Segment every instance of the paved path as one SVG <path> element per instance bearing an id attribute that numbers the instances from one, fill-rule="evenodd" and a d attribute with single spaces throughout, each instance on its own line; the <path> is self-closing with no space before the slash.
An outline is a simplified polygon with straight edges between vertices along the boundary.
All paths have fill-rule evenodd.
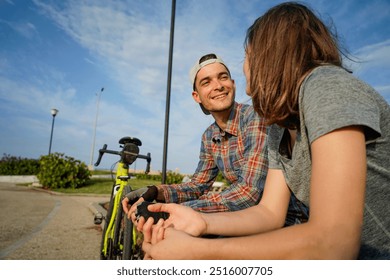
<path id="1" fill-rule="evenodd" d="M 9 183 L 0 183 L 0 259 L 19 260 L 92 260 L 99 259 L 99 254 L 101 234 L 101 227 L 93 224 L 94 212 L 100 210 L 99 203 L 109 200 L 107 196 L 88 196 L 64 195 L 42 191 Z"/>

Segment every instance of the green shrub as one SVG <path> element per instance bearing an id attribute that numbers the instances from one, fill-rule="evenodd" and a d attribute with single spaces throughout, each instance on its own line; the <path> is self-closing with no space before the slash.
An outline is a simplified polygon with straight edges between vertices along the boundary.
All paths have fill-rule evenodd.
<path id="1" fill-rule="evenodd" d="M 218 176 L 217 174 L 216 181 L 218 182 L 222 182 L 227 183 L 227 181 L 223 176 L 222 172 L 219 171 Z"/>
<path id="2" fill-rule="evenodd" d="M 37 176 L 40 182 L 43 186 L 51 189 L 64 188 L 71 188 L 73 189 L 81 187 L 87 183 L 90 178 L 91 174 L 88 169 L 86 164 L 80 161 L 73 158 L 60 153 L 54 153 L 43 157 L 42 155 L 39 161 L 40 163 L 40 170 Z"/>
<path id="3" fill-rule="evenodd" d="M 166 184 L 175 184 L 182 183 L 182 181 L 184 177 L 184 175 L 172 171 L 168 171 L 166 177 Z M 162 180 L 162 173 L 158 174 L 160 175 L 142 174 L 137 174 L 135 175 L 137 179 L 148 180 L 152 180 L 159 181 L 160 184 Z"/>
<path id="4" fill-rule="evenodd" d="M 30 159 L 12 156 L 10 155 L 3 154 L 3 156 L 0 161 L 0 175 L 36 175 L 39 171 L 39 161 L 36 159 Z"/>
<path id="5" fill-rule="evenodd" d="M 137 178 L 135 179 L 142 180 L 148 180 L 159 181 L 161 184 L 161 174 L 159 175 L 154 175 L 142 173 L 138 173 L 133 175 Z"/>
<path id="6" fill-rule="evenodd" d="M 182 183 L 184 177 L 185 176 L 181 174 L 176 172 L 170 171 L 167 172 L 166 180 L 166 184 L 177 184 Z"/>
<path id="7" fill-rule="evenodd" d="M 171 171 L 168 171 L 166 177 L 166 184 L 178 184 L 182 183 L 183 179 L 186 176 L 179 173 Z M 135 174 L 136 179 L 148 180 L 152 180 L 159 181 L 161 184 L 162 178 L 162 174 L 161 171 L 159 175 L 153 175 L 141 173 Z M 223 176 L 221 172 L 219 172 L 215 181 L 227 183 L 227 181 Z"/>

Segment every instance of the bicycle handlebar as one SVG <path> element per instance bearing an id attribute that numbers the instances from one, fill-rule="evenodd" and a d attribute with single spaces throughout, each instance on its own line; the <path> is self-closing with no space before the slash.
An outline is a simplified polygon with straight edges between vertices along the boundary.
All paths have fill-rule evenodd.
<path id="1" fill-rule="evenodd" d="M 146 174 L 150 172 L 151 154 L 149 153 L 146 154 L 148 155 L 143 155 L 122 150 L 122 151 L 107 150 L 107 144 L 104 144 L 102 149 L 99 149 L 99 156 L 95 164 L 93 165 L 98 166 L 100 163 L 104 153 L 115 154 L 121 156 L 123 155 L 121 154 L 126 154 L 136 156 L 137 160 L 138 158 L 145 159 L 147 162 L 147 164 L 145 172 Z"/>

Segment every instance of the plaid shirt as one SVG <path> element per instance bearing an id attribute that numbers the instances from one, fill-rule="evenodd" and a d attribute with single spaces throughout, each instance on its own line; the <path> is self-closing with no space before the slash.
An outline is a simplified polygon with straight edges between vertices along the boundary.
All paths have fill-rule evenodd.
<path id="1" fill-rule="evenodd" d="M 196 210 L 204 212 L 234 211 L 250 207 L 258 203 L 261 197 L 268 168 L 267 147 L 266 142 L 267 136 L 265 123 L 254 111 L 252 106 L 244 104 L 235 103 L 224 132 L 214 123 L 207 128 L 202 137 L 199 164 L 190 182 L 170 185 L 161 185 L 166 202 L 181 203 Z M 224 175 L 230 186 L 218 194 L 210 191 L 219 171 Z"/>

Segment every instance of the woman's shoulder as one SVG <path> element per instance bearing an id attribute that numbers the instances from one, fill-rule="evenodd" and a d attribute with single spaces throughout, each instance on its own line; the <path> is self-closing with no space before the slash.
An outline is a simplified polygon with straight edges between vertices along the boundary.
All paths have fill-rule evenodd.
<path id="1" fill-rule="evenodd" d="M 310 142 L 331 131 L 342 127 L 354 125 L 361 125 L 370 128 L 376 136 L 380 133 L 381 108 L 385 107 L 383 99 L 371 86 L 356 78 L 350 73 L 340 67 L 332 66 L 322 66 L 313 70 L 311 74 L 302 85 L 299 100 L 301 120 L 307 129 Z M 369 138 L 374 138 L 370 135 Z"/>
<path id="2" fill-rule="evenodd" d="M 301 101 L 305 100 L 309 101 L 313 99 L 318 102 L 322 102 L 327 99 L 335 101 L 336 100 L 349 102 L 351 99 L 360 101 L 365 100 L 370 103 L 374 104 L 378 102 L 379 93 L 372 87 L 353 75 L 352 73 L 341 67 L 330 65 L 324 65 L 316 68 L 307 76 L 302 84 L 300 93 L 301 97 Z"/>
<path id="3" fill-rule="evenodd" d="M 321 81 L 339 80 L 348 79 L 355 79 L 350 72 L 349 72 L 345 69 L 341 67 L 333 65 L 323 65 L 315 68 L 309 73 L 305 79 L 303 84 L 310 84 L 317 83 Z"/>

